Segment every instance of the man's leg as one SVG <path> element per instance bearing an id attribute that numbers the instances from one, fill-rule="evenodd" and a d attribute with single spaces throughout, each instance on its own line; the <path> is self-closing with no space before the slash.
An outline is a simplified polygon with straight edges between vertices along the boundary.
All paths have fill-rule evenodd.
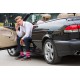
<path id="1" fill-rule="evenodd" d="M 25 55 L 24 59 L 30 58 L 30 43 L 32 39 L 29 37 L 28 37 L 24 39 L 24 42 L 26 46 L 25 45 L 26 51 L 26 57 Z"/>
<path id="2" fill-rule="evenodd" d="M 21 37 L 17 36 L 17 51 L 20 51 L 18 52 L 23 51 L 21 44 L 20 46 L 20 41 Z"/>
<path id="3" fill-rule="evenodd" d="M 21 45 L 20 46 L 20 41 L 21 37 L 17 36 L 17 48 L 16 52 L 20 52 L 20 55 L 15 59 L 19 59 L 24 57 L 23 49 Z"/>

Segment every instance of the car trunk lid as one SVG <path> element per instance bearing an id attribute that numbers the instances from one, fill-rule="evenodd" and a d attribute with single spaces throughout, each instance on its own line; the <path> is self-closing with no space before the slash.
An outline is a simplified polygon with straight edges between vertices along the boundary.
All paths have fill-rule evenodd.
<path id="1" fill-rule="evenodd" d="M 67 20 L 68 24 L 64 29 L 64 33 L 66 34 L 69 34 L 70 38 L 73 39 L 80 39 L 80 17 L 76 17 L 72 18 L 68 18 Z"/>

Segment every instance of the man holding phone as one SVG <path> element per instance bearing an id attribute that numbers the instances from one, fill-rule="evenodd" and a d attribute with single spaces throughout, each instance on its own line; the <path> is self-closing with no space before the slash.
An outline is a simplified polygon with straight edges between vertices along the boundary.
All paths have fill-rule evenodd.
<path id="1" fill-rule="evenodd" d="M 23 21 L 23 20 L 21 16 L 17 16 L 15 19 L 16 23 L 15 30 L 16 28 L 17 38 L 17 46 L 18 44 L 17 49 L 20 53 L 20 55 L 16 58 L 19 59 L 23 58 L 24 60 L 28 58 L 30 58 L 30 44 L 32 40 L 31 36 L 32 38 L 32 33 L 33 25 L 29 22 L 25 21 L 27 22 Z M 26 50 L 26 55 L 24 55 L 22 47 L 23 44 L 25 44 Z M 20 27 L 20 31 L 19 29 Z"/>

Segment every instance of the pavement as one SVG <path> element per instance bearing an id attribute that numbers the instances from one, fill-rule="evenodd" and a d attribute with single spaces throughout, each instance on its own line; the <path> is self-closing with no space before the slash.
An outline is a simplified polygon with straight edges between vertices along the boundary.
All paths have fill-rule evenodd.
<path id="1" fill-rule="evenodd" d="M 7 50 L 1 50 L 0 53 L 0 66 L 50 66 L 50 64 L 47 64 L 44 59 L 43 57 L 35 56 L 32 57 L 31 60 L 27 60 L 23 61 L 14 59 L 17 57 L 13 57 L 8 54 Z"/>
<path id="2" fill-rule="evenodd" d="M 61 62 L 58 64 L 52 64 L 54 65 L 47 64 L 43 56 L 33 56 L 32 55 L 31 60 L 27 60 L 23 61 L 14 59 L 17 57 L 13 57 L 8 54 L 7 50 L 1 50 L 0 53 L 0 66 L 80 66 L 80 55 L 74 56 L 68 56 L 62 57 Z"/>

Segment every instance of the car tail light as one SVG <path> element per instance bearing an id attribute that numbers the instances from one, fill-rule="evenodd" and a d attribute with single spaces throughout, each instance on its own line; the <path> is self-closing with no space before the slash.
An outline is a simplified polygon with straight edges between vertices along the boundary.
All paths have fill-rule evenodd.
<path id="1" fill-rule="evenodd" d="M 69 25 L 71 26 L 67 26 L 64 30 L 64 32 L 68 33 L 75 32 L 79 32 L 80 26 L 80 25 Z"/>
<path id="2" fill-rule="evenodd" d="M 80 30 L 80 23 L 78 26 L 79 32 Z"/>

